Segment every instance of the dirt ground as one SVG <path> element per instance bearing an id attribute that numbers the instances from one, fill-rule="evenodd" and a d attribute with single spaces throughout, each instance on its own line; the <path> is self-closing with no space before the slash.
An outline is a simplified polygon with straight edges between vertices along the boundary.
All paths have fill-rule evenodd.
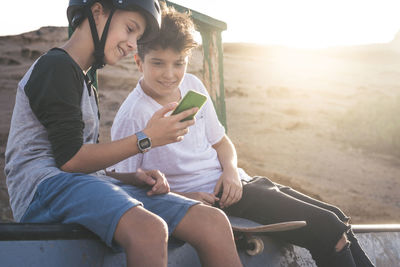
<path id="1" fill-rule="evenodd" d="M 353 223 L 400 223 L 400 43 L 394 42 L 386 44 L 316 50 L 301 50 L 282 47 L 260 46 L 245 44 L 224 44 L 224 64 L 228 133 L 237 148 L 240 164 L 249 174 L 268 176 L 277 182 L 291 186 L 303 192 L 341 207 L 353 219 Z M 36 31 L 15 36 L 0 37 L 0 143 L 0 169 L 4 170 L 4 155 L 17 84 L 34 60 L 50 48 L 59 45 L 67 39 L 67 29 L 60 27 L 46 27 Z M 109 140 L 109 130 L 114 116 L 123 100 L 134 87 L 140 75 L 133 63 L 132 58 L 127 58 L 115 66 L 107 66 L 99 72 L 101 116 L 101 141 Z M 9 205 L 4 173 L 0 172 L 0 222 L 11 221 L 12 215 Z M 188 71 L 201 77 L 202 63 L 201 49 L 193 53 Z"/>

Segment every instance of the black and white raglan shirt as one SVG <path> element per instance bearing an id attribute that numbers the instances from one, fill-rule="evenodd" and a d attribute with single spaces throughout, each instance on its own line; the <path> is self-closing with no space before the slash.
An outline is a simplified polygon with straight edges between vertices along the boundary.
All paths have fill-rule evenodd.
<path id="1" fill-rule="evenodd" d="M 6 160 L 5 171 L 11 206 L 15 221 L 20 221 L 33 198 L 37 187 L 42 181 L 62 172 L 60 168 L 76 154 L 83 144 L 90 143 L 96 143 L 98 139 L 99 127 L 98 109 L 96 92 L 88 88 L 83 71 L 75 61 L 62 49 L 54 48 L 38 59 L 30 68 L 18 85 L 5 156 Z"/>

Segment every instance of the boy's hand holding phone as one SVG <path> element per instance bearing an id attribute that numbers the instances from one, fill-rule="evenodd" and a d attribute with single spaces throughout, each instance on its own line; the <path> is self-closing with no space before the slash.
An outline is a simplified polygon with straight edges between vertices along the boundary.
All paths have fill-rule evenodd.
<path id="1" fill-rule="evenodd" d="M 192 90 L 189 90 L 181 100 L 178 105 L 174 110 L 171 115 L 172 116 L 178 114 L 186 110 L 196 107 L 199 109 L 203 106 L 207 99 L 207 96 L 205 95 Z M 191 120 L 193 119 L 197 112 L 194 114 L 190 114 L 192 115 L 186 117 L 181 121 Z"/>
<path id="2" fill-rule="evenodd" d="M 193 108 L 185 111 L 179 114 L 172 116 L 164 116 L 169 112 L 173 110 L 178 104 L 175 102 L 166 105 L 155 113 L 152 117 L 148 122 L 145 129 L 143 131 L 147 136 L 151 138 L 152 144 L 153 147 L 165 145 L 171 143 L 178 142 L 182 140 L 184 135 L 188 133 L 189 130 L 188 127 L 194 124 L 196 120 L 192 120 L 182 121 L 187 117 L 197 112 L 199 108 Z"/>
<path id="3" fill-rule="evenodd" d="M 194 117 L 198 111 L 207 100 L 207 96 L 191 90 L 180 100 L 179 104 L 175 103 L 169 103 L 155 113 L 149 121 L 143 131 L 146 135 L 150 137 L 152 142 L 153 147 L 181 141 L 188 132 L 190 130 L 187 128 L 195 123 Z M 173 110 L 170 116 L 164 116 L 169 112 Z"/>

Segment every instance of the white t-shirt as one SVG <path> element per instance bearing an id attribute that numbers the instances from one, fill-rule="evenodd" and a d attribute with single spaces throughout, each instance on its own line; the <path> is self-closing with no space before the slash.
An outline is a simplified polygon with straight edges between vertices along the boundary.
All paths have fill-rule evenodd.
<path id="1" fill-rule="evenodd" d="M 205 192 L 212 193 L 219 178 L 222 173 L 222 169 L 216 151 L 212 146 L 221 140 L 225 134 L 225 130 L 219 121 L 212 102 L 207 91 L 201 81 L 193 75 L 186 73 L 179 88 L 180 88 L 182 98 L 189 90 L 194 90 L 206 95 L 208 99 L 204 105 L 196 115 L 196 123 L 189 128 L 189 133 L 185 135 L 183 141 L 154 148 L 143 154 L 138 154 L 123 161 L 115 165 L 111 168 L 118 172 L 134 172 L 139 168 L 146 170 L 157 169 L 164 173 L 173 192 Z M 111 136 L 112 140 L 117 140 L 134 134 L 139 131 L 143 130 L 149 120 L 156 111 L 163 107 L 149 96 L 145 94 L 140 85 L 140 80 L 136 87 L 129 95 L 120 108 L 115 118 L 111 131 Z M 248 177 L 240 177 L 246 179 Z"/>

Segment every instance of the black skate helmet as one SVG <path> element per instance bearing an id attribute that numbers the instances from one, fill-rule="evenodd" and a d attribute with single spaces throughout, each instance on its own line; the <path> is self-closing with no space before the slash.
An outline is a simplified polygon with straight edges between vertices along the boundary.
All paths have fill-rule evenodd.
<path id="1" fill-rule="evenodd" d="M 161 9 L 158 0 L 109 0 L 112 5 L 109 17 L 100 40 L 99 38 L 90 7 L 96 2 L 101 2 L 98 0 L 69 0 L 69 5 L 67 11 L 67 15 L 70 26 L 74 29 L 87 17 L 91 28 L 95 49 L 94 55 L 95 57 L 95 62 L 92 67 L 92 72 L 93 70 L 104 67 L 104 48 L 109 25 L 113 14 L 116 9 L 132 10 L 140 12 L 146 18 L 146 29 L 143 35 L 137 43 L 144 43 L 154 38 L 157 34 L 161 25 Z"/>

